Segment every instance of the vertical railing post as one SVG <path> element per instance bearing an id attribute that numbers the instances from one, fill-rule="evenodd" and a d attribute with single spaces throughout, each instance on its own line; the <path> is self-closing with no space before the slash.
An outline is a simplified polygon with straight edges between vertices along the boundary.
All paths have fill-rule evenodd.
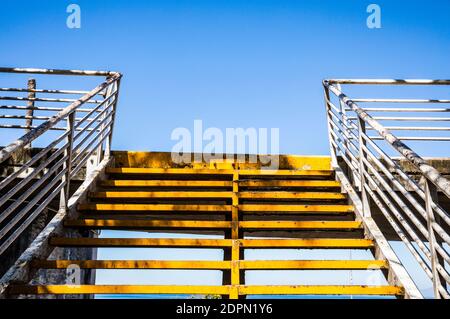
<path id="1" fill-rule="evenodd" d="M 103 149 L 103 142 L 98 145 L 96 153 L 94 157 L 94 162 L 95 160 L 94 166 L 96 166 L 100 163 L 102 159 Z M 105 121 L 105 119 L 108 115 L 108 109 L 110 106 L 110 100 L 109 100 L 103 105 L 103 109 L 98 110 L 101 111 L 106 110 L 100 118 L 99 120 L 101 121 Z M 103 137 L 104 135 L 103 129 L 104 131 L 105 126 L 105 122 L 103 122 L 101 126 L 100 124 L 99 132 L 103 132 L 97 136 L 100 141 Z M 110 93 L 111 85 L 109 85 L 106 89 L 105 94 L 103 94 L 103 98 L 105 99 L 109 97 Z M 107 81 L 109 78 L 108 76 Z"/>
<path id="2" fill-rule="evenodd" d="M 35 103 L 34 99 L 36 98 L 36 94 L 34 91 L 36 88 L 36 80 L 32 78 L 30 78 L 27 84 L 28 94 L 27 98 L 29 99 L 27 102 L 27 106 L 25 122 L 25 133 L 28 133 L 31 129 L 33 124 L 33 120 Z M 31 148 L 31 142 L 27 147 Z"/>
<path id="3" fill-rule="evenodd" d="M 330 133 L 333 129 L 330 123 L 331 119 L 331 114 L 330 116 L 331 109 L 329 104 L 330 98 L 329 89 L 324 84 L 324 97 L 325 107 L 327 122 L 327 126 L 328 136 L 329 146 L 331 158 L 331 164 L 333 168 L 339 167 L 338 166 L 337 155 L 337 151 L 338 151 L 335 147 L 332 142 L 334 136 Z"/>
<path id="4" fill-rule="evenodd" d="M 364 160 L 368 160 L 365 155 L 365 151 L 363 146 L 367 146 L 365 140 L 362 135 L 366 133 L 365 121 L 358 116 L 358 131 L 359 163 L 359 173 L 360 177 L 359 184 L 359 189 L 361 193 L 361 198 L 363 206 L 363 213 L 366 218 L 371 216 L 370 204 L 368 195 L 365 187 L 366 183 L 366 179 L 365 174 L 367 171 L 366 163 L 365 165 Z"/>
<path id="5" fill-rule="evenodd" d="M 341 118 L 343 130 L 342 134 L 344 139 L 343 143 L 345 147 L 346 156 L 352 164 L 354 164 L 356 168 L 359 163 L 354 163 L 352 157 L 347 154 L 352 151 L 350 151 L 351 145 L 352 145 L 350 141 L 351 135 L 350 131 L 351 129 L 351 124 L 348 118 L 346 109 L 346 105 L 340 97 L 339 100 L 339 109 L 341 113 Z M 359 180 L 355 174 L 355 172 L 349 167 L 348 175 L 354 186 L 359 187 Z M 336 82 L 335 87 L 341 92 L 343 91 L 340 84 Z"/>
<path id="6" fill-rule="evenodd" d="M 62 178 L 62 182 L 65 186 L 61 189 L 60 204 L 59 211 L 66 211 L 70 192 L 70 185 L 72 162 L 72 156 L 74 133 L 75 115 L 75 111 L 68 115 L 67 120 L 67 129 L 66 127 L 67 136 L 65 139 L 65 146 L 66 148 L 64 152 L 64 157 L 63 170 L 67 170 L 66 171 Z"/>
<path id="7" fill-rule="evenodd" d="M 112 98 L 112 108 L 111 112 L 113 112 L 110 126 L 110 130 L 106 139 L 105 148 L 105 157 L 109 157 L 111 152 L 112 146 L 112 141 L 113 131 L 115 123 L 115 119 L 117 110 L 117 105 L 118 97 L 120 86 L 120 79 L 118 79 L 112 84 L 112 88 L 111 93 L 116 95 Z"/>
<path id="8" fill-rule="evenodd" d="M 432 206 L 433 199 L 436 199 L 437 195 L 437 189 L 435 185 L 427 179 L 425 181 L 425 201 L 427 217 L 428 240 L 429 242 L 431 258 L 432 277 L 434 295 L 436 299 L 441 299 L 441 294 L 439 289 L 442 285 L 441 281 L 441 277 L 437 268 L 440 262 L 438 254 L 436 250 L 436 246 L 438 244 L 433 226 L 435 222 L 435 217 L 434 212 Z"/>

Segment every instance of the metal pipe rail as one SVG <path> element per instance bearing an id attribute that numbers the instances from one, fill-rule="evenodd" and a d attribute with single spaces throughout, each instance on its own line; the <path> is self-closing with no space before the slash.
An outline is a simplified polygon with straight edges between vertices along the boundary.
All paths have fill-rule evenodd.
<path id="1" fill-rule="evenodd" d="M 445 132 L 450 130 L 449 126 L 408 126 L 382 125 L 381 121 L 418 121 L 430 123 L 450 121 L 450 117 L 406 116 L 372 116 L 371 113 L 389 112 L 408 113 L 443 113 L 450 112 L 450 108 L 382 107 L 363 107 L 357 103 L 392 103 L 413 104 L 417 103 L 428 104 L 450 104 L 449 99 L 352 99 L 342 92 L 341 85 L 434 85 L 445 86 L 450 85 L 450 80 L 370 80 L 335 79 L 323 81 L 329 140 L 333 166 L 346 173 L 345 177 L 351 181 L 351 191 L 356 191 L 362 203 L 361 214 L 365 218 L 371 218 L 371 201 L 376 205 L 432 282 L 434 298 L 450 298 L 450 235 L 448 231 L 450 224 L 450 214 L 438 204 L 438 193 L 450 198 L 450 181 L 403 142 L 407 140 L 418 141 L 450 141 L 450 137 L 436 136 L 410 136 L 398 137 L 390 131 L 404 131 Z M 398 161 L 393 159 L 388 153 L 393 150 L 415 166 L 420 177 L 420 181 L 407 172 Z M 369 131 L 378 135 L 368 135 Z"/>
<path id="2" fill-rule="evenodd" d="M 17 123 L 10 125 L 0 123 L 0 128 L 8 128 L 25 129 L 25 134 L 0 150 L 0 170 L 7 170 L 12 163 L 15 170 L 0 181 L 0 257 L 47 207 L 51 202 L 59 199 L 59 211 L 66 211 L 68 202 L 70 182 L 84 166 L 93 171 L 103 159 L 110 156 L 112 134 L 121 78 L 121 74 L 116 72 L 67 70 L 0 68 L 0 73 L 21 74 L 37 74 L 41 76 L 63 75 L 70 76 L 100 76 L 106 78 L 91 91 L 79 90 L 36 89 L 36 80 L 28 81 L 28 88 L 0 88 L 0 92 L 7 94 L 17 93 L 28 94 L 24 97 L 16 96 L 0 96 L 0 100 L 25 101 L 28 105 L 0 105 L 0 111 L 7 112 L 0 115 L 1 120 L 25 120 L 24 124 Z M 36 155 L 26 151 L 37 141 L 44 145 Z M 36 106 L 35 102 L 60 103 L 58 107 Z M 61 94 L 68 95 L 82 95 L 70 99 L 56 97 Z M 54 112 L 54 115 L 35 115 L 36 111 Z M 38 94 L 55 95 L 55 98 L 37 97 Z M 33 125 L 33 121 L 40 121 L 43 123 Z M 17 111 L 22 114 L 11 114 Z"/>

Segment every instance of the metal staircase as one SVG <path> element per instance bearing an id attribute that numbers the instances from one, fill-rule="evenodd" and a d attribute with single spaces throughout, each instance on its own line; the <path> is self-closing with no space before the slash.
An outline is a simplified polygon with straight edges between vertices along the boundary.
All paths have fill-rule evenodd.
<path id="1" fill-rule="evenodd" d="M 118 72 L 0 68 L 0 74 L 22 77 L 6 88 L 0 88 L 0 100 L 9 104 L 0 105 L 0 129 L 20 131 L 13 141 L 0 150 L 0 271 L 8 265 L 0 280 L 0 298 L 43 297 L 82 298 L 105 294 L 207 295 L 234 299 L 252 296 L 322 295 L 345 296 L 389 296 L 401 298 L 420 298 L 424 297 L 388 240 L 401 242 L 409 255 L 428 277 L 435 298 L 449 298 L 450 232 L 449 202 L 450 182 L 432 163 L 448 163 L 448 159 L 425 160 L 403 141 L 447 142 L 449 128 L 435 123 L 448 122 L 448 117 L 420 116 L 416 114 L 450 112 L 446 107 L 410 107 L 409 104 L 450 104 L 450 99 L 351 99 L 341 90 L 344 85 L 440 86 L 450 85 L 450 80 L 328 80 L 323 82 L 331 157 L 280 155 L 279 170 L 267 170 L 259 163 L 226 158 L 220 155 L 209 161 L 195 161 L 182 165 L 172 162 L 170 153 L 128 152 L 111 152 L 111 145 L 121 77 Z M 201 275 L 204 270 L 222 271 L 222 285 L 152 285 L 96 284 L 95 275 L 99 269 L 189 269 Z M 254 271 L 276 272 L 297 269 L 305 279 L 307 271 L 334 272 L 337 278 L 340 271 L 382 272 L 384 282 L 358 284 L 296 284 L 297 280 L 280 285 L 254 284 L 245 275 Z M 145 260 L 99 260 L 96 256 L 97 248 L 161 248 L 173 250 L 173 255 L 185 248 L 218 249 L 224 251 L 221 260 L 203 260 L 197 256 L 180 260 L 159 260 L 151 257 Z M 301 249 L 321 252 L 319 259 L 297 258 L 286 260 L 270 256 L 262 260 L 248 259 L 247 250 L 276 250 Z M 58 90 L 38 87 L 54 84 L 53 76 L 68 78 L 104 78 L 94 89 Z M 176 238 L 134 237 L 135 232 L 177 233 Z M 122 238 L 102 237 L 101 230 L 120 230 L 129 235 Z M 354 259 L 350 257 L 355 250 L 370 252 L 372 258 Z M 348 257 L 328 258 L 332 250 L 344 250 Z M 427 122 L 429 126 L 404 126 L 395 122 Z M 366 107 L 365 103 L 382 103 L 399 107 Z M 27 89 L 19 87 L 30 73 L 37 79 L 28 79 Z M 215 238 L 199 238 L 198 234 L 208 234 Z M 398 137 L 391 131 L 401 131 L 406 135 Z M 438 132 L 440 136 L 428 136 L 427 132 Z M 417 136 L 406 132 L 421 132 Z"/>
<path id="2" fill-rule="evenodd" d="M 185 234 L 184 238 L 143 238 L 51 237 L 50 246 L 67 248 L 91 247 L 95 248 L 108 247 L 175 248 L 174 254 L 182 248 L 218 248 L 224 250 L 224 259 L 219 261 L 179 260 L 34 260 L 31 266 L 37 269 L 65 269 L 76 264 L 82 269 L 174 269 L 223 270 L 223 286 L 133 285 L 12 285 L 8 294 L 209 294 L 236 298 L 248 295 L 389 295 L 404 297 L 404 287 L 393 285 L 377 286 L 353 285 L 246 285 L 244 272 L 251 270 L 381 270 L 389 274 L 389 263 L 386 259 L 359 260 L 247 260 L 244 255 L 245 249 L 358 249 L 375 251 L 376 243 L 364 234 L 362 222 L 355 218 L 353 206 L 348 204 L 346 195 L 341 192 L 341 184 L 335 180 L 329 158 L 304 158 L 318 167 L 308 165 L 311 169 L 282 169 L 275 171 L 242 168 L 234 164 L 227 169 L 197 168 L 110 167 L 106 169 L 106 177 L 98 182 L 97 191 L 87 193 L 89 198 L 78 206 L 79 217 L 64 220 L 64 227 L 78 229 L 144 231 L 174 231 Z M 190 234 L 204 232 L 222 234 L 222 239 L 206 239 L 190 238 Z M 139 156 L 152 162 L 152 154 Z"/>

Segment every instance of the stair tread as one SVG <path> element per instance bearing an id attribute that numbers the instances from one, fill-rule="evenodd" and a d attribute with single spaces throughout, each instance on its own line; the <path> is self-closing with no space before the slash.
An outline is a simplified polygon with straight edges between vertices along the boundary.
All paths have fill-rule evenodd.
<path id="1" fill-rule="evenodd" d="M 147 186 L 154 187 L 160 186 L 163 187 L 232 187 L 232 181 L 215 181 L 187 180 L 105 180 L 100 182 L 100 186 L 126 187 L 143 187 Z"/>
<path id="2" fill-rule="evenodd" d="M 181 238 L 75 238 L 55 237 L 50 239 L 50 244 L 55 246 L 66 247 L 74 246 L 85 247 L 174 247 L 181 248 L 185 247 L 208 248 L 227 248 L 232 247 L 233 241 L 237 241 L 241 247 L 246 248 L 339 248 L 368 249 L 373 247 L 373 241 L 368 239 L 337 239 L 333 238 L 329 239 L 325 238 L 301 239 L 238 239 L 234 240 L 228 239 L 203 239 Z"/>
<path id="3" fill-rule="evenodd" d="M 218 286 L 188 285 L 76 285 L 14 285 L 9 288 L 9 294 L 175 294 L 229 294 L 233 286 L 227 285 Z M 383 286 L 347 285 L 246 285 L 234 285 L 240 295 L 287 295 L 292 294 L 305 295 L 402 295 L 404 292 L 401 287 L 387 285 Z"/>
<path id="4" fill-rule="evenodd" d="M 120 168 L 107 168 L 106 173 L 115 174 L 183 174 L 200 175 L 204 174 L 211 175 L 232 175 L 236 172 L 243 176 L 329 176 L 333 174 L 334 170 L 261 170 L 257 169 L 253 170 L 244 170 L 222 169 L 208 169 L 200 168 L 202 169 L 182 168 L 147 168 L 125 167 Z"/>
<path id="5" fill-rule="evenodd" d="M 157 186 L 166 187 L 232 187 L 232 181 L 192 180 L 142 180 L 134 179 L 132 180 L 105 180 L 100 182 L 100 186 L 119 187 L 159 187 Z M 341 186 L 338 181 L 330 180 L 238 180 L 239 186 L 248 187 L 323 187 L 321 188 L 331 187 L 335 188 Z"/>
<path id="6" fill-rule="evenodd" d="M 65 227 L 97 227 L 113 229 L 122 227 L 151 228 L 193 228 L 226 229 L 232 227 L 232 222 L 228 221 L 210 221 L 188 220 L 154 220 L 108 219 L 78 219 L 76 220 L 69 220 L 65 222 Z M 353 221 L 238 221 L 238 227 L 245 229 L 361 229 L 361 222 Z"/>
<path id="7" fill-rule="evenodd" d="M 231 205 L 196 204 L 112 204 L 106 204 L 92 203 L 90 204 L 82 204 L 78 206 L 79 210 L 112 211 L 184 211 L 231 212 Z M 338 204 L 332 205 L 318 205 L 284 204 L 245 204 L 239 205 L 239 211 L 246 212 L 307 212 L 348 213 L 353 212 L 354 208 L 350 205 L 342 205 Z"/>
<path id="8" fill-rule="evenodd" d="M 231 269 L 231 261 L 190 260 L 35 260 L 31 266 L 35 268 L 58 269 L 65 269 L 71 265 L 77 265 L 81 268 L 86 269 Z M 319 270 L 346 270 L 350 269 L 354 270 L 377 269 L 386 269 L 388 266 L 387 261 L 381 260 L 238 260 L 239 268 L 245 270 L 285 269 L 293 269 L 306 270 L 310 269 Z"/>
<path id="9" fill-rule="evenodd" d="M 94 198 L 230 198 L 234 195 L 232 191 L 155 191 L 151 192 L 145 191 L 136 191 L 132 192 L 122 191 L 107 191 L 103 192 L 93 192 L 89 193 L 89 197 Z M 346 199 L 345 195 L 337 192 L 306 192 L 284 191 L 243 191 L 238 193 L 238 197 L 244 199 L 322 199 L 326 200 L 329 199 Z"/>

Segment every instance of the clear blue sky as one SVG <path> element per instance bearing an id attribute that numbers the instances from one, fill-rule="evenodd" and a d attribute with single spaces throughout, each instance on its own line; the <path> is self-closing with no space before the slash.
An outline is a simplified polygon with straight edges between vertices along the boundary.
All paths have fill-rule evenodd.
<path id="1" fill-rule="evenodd" d="M 382 28 L 375 30 L 366 28 L 366 7 L 371 1 L 138 1 L 44 1 L 2 0 L 0 6 L 0 64 L 7 66 L 95 69 L 114 69 L 124 73 L 114 144 L 115 149 L 152 150 L 170 150 L 174 143 L 169 137 L 175 127 L 193 127 L 193 119 L 202 119 L 207 127 L 280 127 L 281 153 L 328 154 L 321 85 L 321 79 L 332 77 L 379 78 L 447 78 L 450 73 L 448 58 L 450 50 L 449 1 L 376 1 L 382 8 Z M 66 28 L 66 6 L 71 3 L 80 4 L 82 12 L 82 28 L 77 30 Z"/>
<path id="2" fill-rule="evenodd" d="M 132 1 L 44 1 L 2 0 L 0 4 L 0 65 L 7 66 L 81 69 L 114 69 L 124 74 L 114 139 L 114 149 L 143 150 L 170 150 L 174 142 L 170 140 L 171 131 L 179 126 L 191 128 L 195 119 L 202 119 L 205 126 L 222 127 L 280 127 L 281 153 L 328 154 L 321 82 L 323 78 L 450 78 L 450 46 L 449 1 L 267 1 Z M 374 30 L 366 28 L 366 6 L 373 2 L 380 4 L 382 11 L 382 28 Z M 75 2 L 81 6 L 82 26 L 78 31 L 66 28 L 66 6 Z M 101 250 L 100 256 L 114 256 L 120 250 L 113 250 L 110 255 Z M 210 277 L 217 281 L 217 274 Z"/>

